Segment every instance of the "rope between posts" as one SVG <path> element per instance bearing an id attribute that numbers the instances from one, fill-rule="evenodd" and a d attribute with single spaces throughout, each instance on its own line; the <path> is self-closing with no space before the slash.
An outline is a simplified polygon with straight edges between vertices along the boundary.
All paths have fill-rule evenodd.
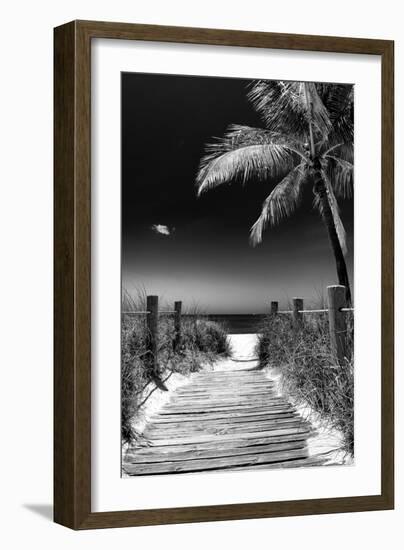
<path id="1" fill-rule="evenodd" d="M 149 311 L 122 311 L 122 314 L 134 315 L 138 315 L 147 314 L 145 315 L 152 313 Z M 159 315 L 170 314 L 174 314 L 178 312 L 174 310 L 165 310 L 163 311 L 159 311 L 158 313 Z"/>
<path id="2" fill-rule="evenodd" d="M 148 314 L 152 313 L 149 311 L 122 311 L 122 314 L 135 315 Z"/>
<path id="3" fill-rule="evenodd" d="M 311 310 L 297 310 L 297 313 L 301 314 L 320 313 L 324 313 L 329 312 L 329 309 L 315 309 Z M 293 310 L 280 310 L 282 311 L 277 311 L 278 314 L 292 314 L 296 312 Z M 344 312 L 349 312 L 354 311 L 354 308 L 339 308 L 339 310 L 337 311 Z"/>
<path id="4" fill-rule="evenodd" d="M 330 311 L 327 309 L 314 309 L 312 310 L 300 310 L 297 312 L 303 314 L 308 313 L 322 313 Z"/>
<path id="5" fill-rule="evenodd" d="M 229 358 L 234 362 L 252 362 L 257 361 L 260 359 L 257 357 L 249 359 L 233 358 Z"/>

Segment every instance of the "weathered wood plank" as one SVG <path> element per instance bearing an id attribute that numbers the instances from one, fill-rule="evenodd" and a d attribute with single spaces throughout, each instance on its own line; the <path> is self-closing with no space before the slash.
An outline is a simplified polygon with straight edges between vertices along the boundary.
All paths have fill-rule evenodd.
<path id="1" fill-rule="evenodd" d="M 230 467 L 238 467 L 242 465 L 246 467 L 262 464 L 267 464 L 286 461 L 298 458 L 302 459 L 307 457 L 307 450 L 301 449 L 258 454 L 242 455 L 220 458 L 190 460 L 159 463 L 137 464 L 125 463 L 125 470 L 132 475 L 146 475 L 166 473 L 177 473 L 189 471 L 206 471 L 220 469 L 226 469 Z"/>
<path id="2" fill-rule="evenodd" d="M 174 451 L 167 453 L 161 453 L 158 448 L 148 449 L 140 449 L 136 452 L 127 454 L 125 458 L 126 462 L 134 464 L 158 462 L 170 462 L 174 461 L 191 460 L 198 458 L 216 458 L 230 456 L 267 453 L 272 452 L 286 450 L 295 450 L 305 448 L 306 444 L 305 440 L 290 442 L 278 443 L 226 449 L 219 448 L 187 450 L 187 446 L 179 447 L 180 450 Z"/>
<path id="3" fill-rule="evenodd" d="M 158 445 L 162 446 L 167 445 L 181 445 L 201 443 L 215 441 L 226 441 L 245 438 L 246 439 L 257 439 L 267 437 L 276 437 L 280 435 L 298 435 L 302 433 L 306 433 L 309 434 L 309 429 L 303 426 L 302 428 L 292 427 L 284 427 L 271 430 L 252 432 L 248 432 L 240 434 L 221 434 L 219 439 L 216 434 L 189 434 L 183 437 L 171 437 L 167 439 L 158 439 L 154 440 L 150 439 L 149 442 L 150 446 Z"/>
<path id="4" fill-rule="evenodd" d="M 257 391 L 263 391 L 270 392 L 274 390 L 274 385 L 262 384 L 247 384 L 227 385 L 226 383 L 226 388 L 215 386 L 207 387 L 203 387 L 197 386 L 180 391 L 176 392 L 178 395 L 182 395 L 206 393 L 230 393 L 230 391 L 235 391 L 239 392 L 244 391 L 250 393 Z"/>
<path id="5" fill-rule="evenodd" d="M 193 436 L 196 438 L 201 438 L 205 436 L 212 436 L 219 440 L 224 436 L 242 436 L 251 433 L 258 434 L 281 429 L 294 429 L 298 433 L 302 426 L 290 423 L 285 423 L 283 424 L 266 425 L 260 426 L 255 426 L 253 431 L 246 427 L 241 426 L 239 427 L 224 426 L 216 428 L 210 427 L 192 431 Z M 145 437 L 158 443 L 161 440 L 165 441 L 170 438 L 180 438 L 187 439 L 190 432 L 185 430 L 172 430 L 166 432 L 162 431 L 151 430 L 144 433 Z"/>
<path id="6" fill-rule="evenodd" d="M 221 414 L 206 414 L 194 415 L 192 414 L 186 415 L 180 420 L 185 424 L 191 423 L 195 421 L 203 423 L 214 422 L 218 424 L 230 422 L 247 422 L 262 419 L 268 417 L 274 418 L 277 417 L 295 416 L 298 414 L 291 408 L 282 410 L 271 410 L 260 413 L 228 413 L 227 415 Z M 178 415 L 168 415 L 162 416 L 158 415 L 150 419 L 153 424 L 168 424 L 179 422 Z"/>
<path id="7" fill-rule="evenodd" d="M 255 400 L 262 399 L 266 401 L 268 395 L 271 396 L 268 392 L 265 391 L 261 392 L 232 392 L 229 396 L 229 393 L 206 393 L 196 394 L 176 395 L 174 399 L 176 401 L 186 402 L 189 401 L 195 402 L 204 401 L 219 401 L 217 402 L 226 401 L 244 401 L 253 399 Z M 274 396 L 275 398 L 275 394 L 271 394 Z"/>
<path id="8" fill-rule="evenodd" d="M 203 386 L 209 387 L 223 382 L 224 381 L 230 385 L 257 384 L 267 383 L 268 384 L 274 384 L 274 381 L 269 379 L 264 376 L 260 375 L 253 375 L 249 374 L 251 375 L 238 377 L 240 376 L 231 376 L 227 375 L 223 377 L 210 376 L 209 379 L 200 379 L 194 378 L 192 382 L 192 387 Z"/>
<path id="9" fill-rule="evenodd" d="M 185 445 L 179 444 L 159 446 L 156 441 L 151 447 L 145 440 L 142 445 L 139 441 L 136 447 L 127 452 L 128 456 L 138 452 L 147 451 L 154 449 L 161 455 L 173 452 L 178 452 L 182 450 L 188 451 L 208 450 L 212 449 L 221 450 L 236 449 L 244 447 L 257 447 L 263 445 L 270 445 L 285 442 L 305 442 L 308 437 L 312 436 L 315 432 L 305 431 L 299 434 L 283 435 L 272 437 L 266 437 L 250 439 L 240 439 L 235 436 L 232 440 L 224 441 L 217 438 L 207 442 L 200 442 L 193 444 L 189 444 Z"/>
<path id="10" fill-rule="evenodd" d="M 269 465 L 266 464 L 250 465 L 247 470 L 256 470 L 279 469 L 286 469 L 300 467 L 304 467 L 323 466 L 327 460 L 325 458 L 313 457 L 308 457 L 306 458 L 289 460 L 285 462 L 276 462 Z M 230 469 L 233 471 L 237 471 L 245 469 L 243 465 L 242 467 L 237 467 Z"/>
<path id="11" fill-rule="evenodd" d="M 226 387 L 241 388 L 248 388 L 261 387 L 274 388 L 275 384 L 271 381 L 266 379 L 244 380 L 237 380 L 230 382 L 224 379 L 225 380 L 216 380 L 209 383 L 207 382 L 193 382 L 192 386 L 182 386 L 180 389 L 183 391 L 192 391 L 196 389 L 205 390 L 217 390 L 224 389 L 222 385 L 225 381 Z"/>
<path id="12" fill-rule="evenodd" d="M 206 431 L 213 433 L 218 430 L 222 433 L 224 428 L 239 429 L 243 428 L 246 431 L 255 431 L 263 427 L 267 426 L 271 427 L 275 425 L 285 424 L 302 425 L 300 417 L 296 415 L 290 416 L 254 419 L 249 422 L 238 421 L 238 419 L 229 420 L 203 422 L 192 421 L 185 423 L 166 423 L 154 422 L 147 425 L 147 433 L 163 433 L 167 434 L 185 432 L 183 433 Z"/>
<path id="13" fill-rule="evenodd" d="M 253 412 L 258 410 L 262 411 L 269 408 L 274 411 L 288 411 L 291 409 L 288 404 L 276 403 L 271 406 L 266 403 L 259 403 L 252 405 L 246 404 L 236 405 L 238 404 L 216 405 L 209 407 L 203 406 L 199 404 L 188 404 L 182 407 L 176 404 L 171 407 L 167 407 L 161 412 L 161 416 L 175 414 L 184 417 L 188 414 L 201 414 L 213 412 L 217 413 L 221 411 L 221 413 L 244 410 L 246 412 Z"/>
<path id="14" fill-rule="evenodd" d="M 268 394 L 264 398 L 256 399 L 250 395 L 242 400 L 238 398 L 230 396 L 226 399 L 232 401 L 241 406 L 242 404 L 246 406 L 257 406 L 257 402 L 263 402 L 264 405 L 270 405 L 278 403 L 286 405 L 291 403 L 282 397 L 278 396 L 274 394 Z M 197 400 L 187 397 L 177 398 L 176 396 L 172 396 L 170 400 L 164 405 L 164 409 L 165 408 L 176 405 L 177 403 L 181 403 L 183 405 L 187 403 L 193 404 L 194 403 L 200 405 L 203 400 Z M 221 399 L 215 404 L 220 405 L 225 401 Z M 205 400 L 207 401 L 210 399 L 206 396 Z"/>
<path id="15" fill-rule="evenodd" d="M 153 436 L 160 434 L 168 435 L 171 434 L 197 432 L 209 431 L 209 433 L 226 433 L 226 429 L 230 431 L 257 431 L 266 427 L 269 429 L 275 426 L 283 425 L 300 427 L 307 424 L 299 417 L 287 417 L 285 418 L 274 418 L 257 421 L 252 421 L 247 423 L 241 422 L 220 424 L 212 423 L 194 422 L 190 424 L 184 425 L 184 423 L 162 424 L 154 423 L 149 423 L 144 434 L 153 434 Z"/>
<path id="16" fill-rule="evenodd" d="M 271 396 L 277 396 L 271 389 L 263 387 L 265 388 L 255 388 L 251 389 L 245 388 L 229 388 L 228 391 L 221 390 L 213 391 L 205 391 L 207 390 L 200 391 L 196 390 L 191 392 L 176 392 L 175 397 L 180 398 L 190 398 L 215 397 L 228 397 L 229 395 L 246 396 L 262 395 Z"/>
<path id="17" fill-rule="evenodd" d="M 276 403 L 272 405 L 270 403 L 266 403 L 263 405 L 258 405 L 254 404 L 240 405 L 234 405 L 210 407 L 209 410 L 199 405 L 192 406 L 186 407 L 188 408 L 183 407 L 167 405 L 163 407 L 159 414 L 160 416 L 171 415 L 185 416 L 189 414 L 198 414 L 200 415 L 214 413 L 220 413 L 244 411 L 246 412 L 263 411 L 278 409 L 290 410 L 291 406 L 289 403 Z"/>
<path id="18" fill-rule="evenodd" d="M 252 407 L 250 403 L 242 403 L 238 405 L 237 402 L 227 402 L 222 405 L 218 403 L 210 404 L 212 403 L 187 403 L 182 406 L 177 402 L 170 407 L 165 408 L 165 413 L 180 413 L 180 415 L 182 410 L 186 414 L 191 413 L 194 409 L 199 411 L 203 410 L 208 411 L 224 411 L 239 410 L 240 406 L 250 410 Z M 278 403 L 273 405 L 274 409 L 276 407 L 279 409 L 286 409 L 288 408 L 287 404 Z M 254 404 L 256 408 L 262 408 L 269 405 L 265 402 L 258 402 Z"/>
<path id="19" fill-rule="evenodd" d="M 170 403 L 170 404 L 175 405 L 181 404 L 182 405 L 193 404 L 218 406 L 227 404 L 243 404 L 250 405 L 251 403 L 258 404 L 265 404 L 269 402 L 266 396 L 246 397 L 231 396 L 225 398 L 217 399 L 212 397 L 212 398 L 207 397 L 203 399 L 182 399 L 174 397 Z"/>

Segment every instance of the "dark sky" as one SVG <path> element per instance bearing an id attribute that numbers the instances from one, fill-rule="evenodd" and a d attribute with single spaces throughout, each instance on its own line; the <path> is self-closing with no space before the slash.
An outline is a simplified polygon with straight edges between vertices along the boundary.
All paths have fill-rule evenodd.
<path id="1" fill-rule="evenodd" d="M 263 127 L 262 121 L 245 96 L 249 80 L 225 78 L 122 73 L 122 286 L 132 293 L 143 286 L 149 294 L 157 294 L 168 303 L 180 298 L 186 307 L 197 305 L 204 311 L 214 313 L 255 313 L 266 312 L 271 299 L 285 304 L 288 298 L 299 295 L 311 302 L 329 284 L 337 283 L 334 260 L 325 229 L 317 212 L 313 210 L 311 192 L 309 188 L 298 213 L 275 228 L 267 228 L 262 244 L 253 249 L 249 243 L 249 229 L 260 214 L 262 202 L 277 182 L 224 185 L 196 198 L 195 177 L 204 146 L 214 136 L 222 136 L 228 125 L 233 123 Z M 341 216 L 347 232 L 349 252 L 348 265 L 352 282 L 353 201 L 341 201 Z M 170 235 L 158 233 L 152 225 L 168 226 Z"/>

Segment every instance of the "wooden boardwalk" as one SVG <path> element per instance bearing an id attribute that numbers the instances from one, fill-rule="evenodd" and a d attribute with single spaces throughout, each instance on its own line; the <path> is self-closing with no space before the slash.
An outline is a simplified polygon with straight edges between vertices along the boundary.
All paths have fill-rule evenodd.
<path id="1" fill-rule="evenodd" d="M 300 416 L 286 398 L 276 395 L 274 384 L 262 371 L 254 369 L 231 370 L 196 373 L 190 376 L 189 382 L 173 391 L 169 401 L 156 413 L 152 416 L 146 426 L 141 444 L 127 452 L 123 460 L 123 470 L 128 475 L 139 476 L 159 474 L 177 474 L 207 471 L 223 471 L 268 469 L 320 465 L 325 461 L 321 457 L 308 457 L 307 438 L 314 434 L 311 425 Z"/>

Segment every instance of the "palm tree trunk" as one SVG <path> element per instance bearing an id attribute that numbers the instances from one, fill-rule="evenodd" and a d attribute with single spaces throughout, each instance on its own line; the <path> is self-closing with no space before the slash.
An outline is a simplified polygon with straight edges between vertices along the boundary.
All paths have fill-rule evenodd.
<path id="1" fill-rule="evenodd" d="M 321 168 L 317 160 L 314 167 L 314 192 L 318 197 L 321 203 L 322 217 L 327 229 L 329 238 L 335 259 L 339 284 L 346 287 L 346 298 L 349 305 L 351 304 L 351 294 L 348 273 L 344 256 L 337 233 L 323 178 L 321 172 Z"/>
<path id="2" fill-rule="evenodd" d="M 348 274 L 344 255 L 340 244 L 327 194 L 325 183 L 321 171 L 321 165 L 316 153 L 316 148 L 314 143 L 312 115 L 312 103 L 307 83 L 304 83 L 304 90 L 309 119 L 310 153 L 310 157 L 313 163 L 314 173 L 314 192 L 320 200 L 323 220 L 327 229 L 329 238 L 334 254 L 336 265 L 339 284 L 346 287 L 346 299 L 349 305 L 351 304 L 351 294 Z"/>

